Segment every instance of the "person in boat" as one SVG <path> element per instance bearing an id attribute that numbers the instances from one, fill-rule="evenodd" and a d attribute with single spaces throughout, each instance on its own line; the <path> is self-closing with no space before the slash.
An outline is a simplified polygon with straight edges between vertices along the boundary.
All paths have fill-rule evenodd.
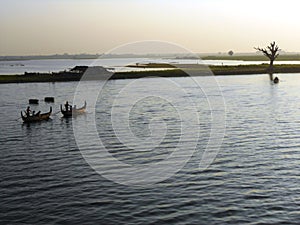
<path id="1" fill-rule="evenodd" d="M 28 106 L 25 112 L 26 116 L 29 117 L 30 115 L 31 109 L 30 111 L 30 106 Z"/>
<path id="2" fill-rule="evenodd" d="M 32 116 L 38 116 L 39 115 L 41 111 L 38 111 L 36 114 L 35 111 L 33 111 L 32 114 Z"/>
<path id="3" fill-rule="evenodd" d="M 69 111 L 69 106 L 70 106 L 68 102 L 69 101 L 66 101 L 65 108 L 66 111 Z"/>

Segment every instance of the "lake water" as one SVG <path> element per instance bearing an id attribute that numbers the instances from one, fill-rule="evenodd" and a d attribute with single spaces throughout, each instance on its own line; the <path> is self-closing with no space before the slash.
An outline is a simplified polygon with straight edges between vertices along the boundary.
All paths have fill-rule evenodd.
<path id="1" fill-rule="evenodd" d="M 100 59 L 82 60 L 61 59 L 41 60 L 35 60 L 13 61 L 0 61 L 0 75 L 5 75 L 24 74 L 24 72 L 45 72 L 43 73 L 63 71 L 70 69 L 76 66 L 84 65 L 89 66 L 91 65 L 96 66 L 103 66 L 109 68 L 113 68 L 117 71 L 123 71 L 129 69 L 123 67 L 129 64 L 134 64 L 137 62 L 142 62 L 146 63 L 153 62 L 177 64 L 200 64 L 204 63 L 210 65 L 244 65 L 255 64 L 270 63 L 267 61 L 252 61 L 230 60 L 208 60 L 182 59 L 164 59 L 142 58 L 98 58 Z M 300 64 L 300 61 L 276 61 L 275 64 Z M 132 67 L 130 70 L 134 70 Z"/>
<path id="2" fill-rule="evenodd" d="M 213 95 L 217 87 L 207 89 L 206 93 L 194 87 L 188 78 L 171 78 L 172 82 L 184 86 L 189 92 L 175 92 L 159 78 L 140 79 L 137 88 L 120 95 L 124 89 L 134 84 L 133 80 L 116 80 L 108 82 L 100 95 L 95 107 L 88 101 L 88 114 L 72 119 L 62 119 L 60 114 L 53 115 L 51 121 L 27 125 L 16 119 L 20 116 L 20 111 L 26 108 L 28 99 L 35 97 L 40 99 L 40 104 L 31 109 L 47 111 L 51 105 L 56 113 L 59 109 L 59 105 L 66 100 L 72 101 L 78 82 L 56 83 L 1 84 L 0 124 L 1 128 L 0 139 L 1 150 L 0 163 L 0 200 L 0 224 L 298 224 L 300 220 L 300 98 L 300 74 L 279 74 L 281 81 L 278 85 L 271 85 L 267 75 L 237 76 L 222 76 L 216 77 L 223 95 L 226 107 L 226 131 L 223 142 L 213 163 L 204 172 L 198 168 L 209 138 L 211 127 L 211 107 L 206 100 L 206 95 Z M 167 179 L 149 186 L 123 185 L 105 178 L 106 174 L 100 175 L 85 159 L 83 150 L 78 148 L 73 131 L 73 124 L 82 124 L 81 131 L 87 135 L 82 144 L 92 150 L 94 145 L 89 138 L 89 130 L 84 124 L 91 125 L 95 118 L 98 135 L 112 156 L 120 161 L 129 165 L 147 166 L 156 161 L 164 160 L 177 146 L 180 141 L 182 120 L 195 121 L 190 115 L 192 108 L 188 103 L 191 98 L 196 104 L 195 108 L 199 116 L 199 122 L 190 126 L 190 132 L 200 129 L 200 134 L 192 157 L 179 172 Z M 123 145 L 112 125 L 112 117 L 130 110 L 129 121 L 131 130 L 140 141 L 151 134 L 151 129 L 160 131 L 159 123 L 165 123 L 167 128 L 165 136 L 159 147 L 152 151 L 147 150 L 149 143 L 134 146 L 127 148 Z M 45 96 L 55 96 L 55 103 L 49 104 L 42 102 Z M 115 164 L 105 166 L 105 172 L 118 171 Z M 201 86 L 207 83 L 208 77 L 197 77 L 196 80 Z M 172 93 L 175 103 L 170 104 L 163 96 Z M 138 96 L 150 96 L 142 101 L 138 100 Z M 95 89 L 95 83 L 89 82 L 88 86 Z M 196 141 L 188 138 L 185 144 Z M 111 114 L 112 105 L 117 110 Z M 156 127 L 148 127 L 152 122 Z M 177 113 L 182 113 L 183 117 L 179 117 Z M 157 87 L 154 92 L 152 87 Z"/>

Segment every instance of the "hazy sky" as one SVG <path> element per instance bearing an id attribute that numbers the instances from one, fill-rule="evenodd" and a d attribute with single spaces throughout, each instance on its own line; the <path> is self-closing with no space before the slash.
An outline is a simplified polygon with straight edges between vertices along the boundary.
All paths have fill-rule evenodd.
<path id="1" fill-rule="evenodd" d="M 195 52 L 203 53 L 208 52 L 226 52 L 231 49 L 235 52 L 254 52 L 253 46 L 264 46 L 275 39 L 282 49 L 288 51 L 300 51 L 300 0 L 285 0 L 279 1 L 273 0 L 171 0 L 75 0 L 0 0 L 0 55 L 16 55 L 78 53 L 101 53 L 123 44 L 130 42 L 146 40 L 161 40 L 179 44 Z"/>

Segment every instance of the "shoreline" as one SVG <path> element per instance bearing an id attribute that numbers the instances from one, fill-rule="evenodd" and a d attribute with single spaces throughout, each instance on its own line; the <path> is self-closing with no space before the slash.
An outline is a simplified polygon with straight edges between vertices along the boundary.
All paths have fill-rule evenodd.
<path id="1" fill-rule="evenodd" d="M 15 55 L 5 56 L 4 55 L 0 56 L 0 62 L 11 61 L 17 61 L 40 60 L 59 60 L 63 59 L 72 60 L 83 60 L 88 59 L 86 60 L 92 59 L 92 60 L 104 58 L 148 58 L 149 54 L 142 55 L 138 54 L 106 54 L 104 53 L 90 54 L 63 54 L 41 55 L 35 55 L 19 56 Z M 224 52 L 220 54 L 212 53 L 195 53 L 190 56 L 186 56 L 185 54 L 179 55 L 175 54 L 168 54 L 164 55 L 164 54 L 158 55 L 154 54 L 149 56 L 156 58 L 164 58 L 176 60 L 177 59 L 215 60 L 231 60 L 254 61 L 269 61 L 265 56 L 261 54 L 251 53 L 237 53 L 233 55 L 229 55 Z M 294 52 L 296 53 L 290 52 L 291 53 L 286 53 L 278 55 L 277 61 L 300 61 L 300 53 Z"/>
<path id="2" fill-rule="evenodd" d="M 209 66 L 210 72 L 206 66 L 201 66 L 197 68 L 193 68 L 187 65 L 181 65 L 181 67 L 186 66 L 183 71 L 170 66 L 164 65 L 156 65 L 156 68 L 160 68 L 165 70 L 147 71 L 140 71 L 120 72 L 112 73 L 111 80 L 116 79 L 133 79 L 149 77 L 183 77 L 190 76 L 189 74 L 200 74 L 195 76 L 207 76 L 211 75 L 220 76 L 246 75 L 263 74 L 267 74 L 268 64 L 262 64 L 260 65 L 249 65 L 227 66 Z M 84 73 L 84 71 L 79 72 L 63 71 L 64 72 L 52 73 L 26 73 L 22 75 L 0 75 L 0 84 L 7 83 L 23 83 L 46 82 L 58 82 L 79 81 Z M 296 64 L 283 64 L 281 65 L 274 65 L 274 74 L 279 73 L 300 73 L 300 65 Z M 142 65 L 143 68 L 153 68 L 153 64 L 148 67 L 146 65 Z M 101 79 L 101 76 L 98 76 L 93 79 Z"/>

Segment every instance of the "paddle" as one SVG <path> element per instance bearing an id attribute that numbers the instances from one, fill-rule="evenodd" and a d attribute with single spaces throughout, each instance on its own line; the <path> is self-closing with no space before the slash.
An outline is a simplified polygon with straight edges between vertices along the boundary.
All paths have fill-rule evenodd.
<path id="1" fill-rule="evenodd" d="M 21 115 L 19 118 L 15 119 L 15 121 L 17 121 L 23 117 Z M 24 110 L 25 114 L 27 113 L 25 112 Z"/>
<path id="2" fill-rule="evenodd" d="M 56 115 L 62 111 L 59 111 L 54 113 L 51 115 Z"/>
<path id="3" fill-rule="evenodd" d="M 15 119 L 15 121 L 17 121 L 23 117 L 18 117 L 20 118 Z"/>

